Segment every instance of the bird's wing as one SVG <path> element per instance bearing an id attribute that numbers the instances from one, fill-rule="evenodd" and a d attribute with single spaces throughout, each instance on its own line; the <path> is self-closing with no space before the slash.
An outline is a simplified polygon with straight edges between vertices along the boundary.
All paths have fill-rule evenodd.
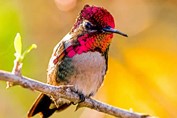
<path id="1" fill-rule="evenodd" d="M 53 53 L 50 59 L 47 72 L 47 83 L 54 85 L 58 85 L 62 83 L 58 83 L 56 82 L 57 74 L 59 66 L 63 59 L 66 55 L 66 50 L 70 45 L 71 47 L 71 37 L 69 34 L 65 36 L 55 47 L 53 51 Z"/>

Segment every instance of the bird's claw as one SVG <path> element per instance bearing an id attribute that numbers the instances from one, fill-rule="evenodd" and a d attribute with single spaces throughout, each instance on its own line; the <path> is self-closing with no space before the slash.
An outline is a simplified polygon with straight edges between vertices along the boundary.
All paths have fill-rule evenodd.
<path id="1" fill-rule="evenodd" d="M 74 91 L 77 95 L 78 93 L 79 99 L 80 100 L 76 102 L 72 102 L 73 105 L 75 105 L 85 101 L 85 96 L 81 93 Z"/>
<path id="2" fill-rule="evenodd" d="M 78 103 L 84 102 L 85 100 L 85 96 L 82 94 L 78 94 L 79 96 L 80 101 Z"/>

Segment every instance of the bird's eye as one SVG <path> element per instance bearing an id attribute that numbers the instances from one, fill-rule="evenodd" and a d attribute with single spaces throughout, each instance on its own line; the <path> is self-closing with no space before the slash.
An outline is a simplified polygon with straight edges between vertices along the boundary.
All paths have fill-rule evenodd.
<path id="1" fill-rule="evenodd" d="M 93 27 L 91 23 L 87 22 L 85 24 L 85 28 L 88 30 L 92 29 L 92 27 Z"/>

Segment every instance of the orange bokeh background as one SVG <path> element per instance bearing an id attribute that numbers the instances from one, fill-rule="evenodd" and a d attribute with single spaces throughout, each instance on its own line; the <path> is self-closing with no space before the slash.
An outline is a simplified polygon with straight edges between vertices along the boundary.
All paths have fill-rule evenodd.
<path id="1" fill-rule="evenodd" d="M 121 108 L 149 114 L 161 118 L 177 118 L 176 112 L 177 108 L 177 95 L 175 91 L 177 90 L 177 36 L 177 1 L 173 0 L 108 0 L 99 0 L 95 1 L 91 0 L 52 0 L 25 1 L 21 0 L 9 0 L 7 1 L 0 1 L 0 57 L 0 69 L 11 71 L 13 66 L 14 55 L 13 40 L 17 32 L 20 32 L 23 40 L 24 48 L 33 43 L 37 44 L 38 48 L 30 53 L 25 59 L 22 71 L 23 75 L 36 79 L 43 82 L 46 82 L 46 71 L 49 59 L 51 55 L 53 48 L 71 28 L 79 12 L 83 7 L 86 4 L 101 6 L 107 9 L 114 17 L 116 24 L 116 28 L 128 34 L 128 39 L 115 34 L 110 48 L 108 65 L 108 72 L 103 85 L 99 90 L 95 97 L 96 99 Z M 26 114 L 33 102 L 39 93 L 18 87 L 13 87 L 7 90 L 5 88 L 5 82 L 0 82 L 0 118 L 17 118 L 26 117 Z M 74 106 L 60 113 L 55 113 L 51 118 L 65 117 L 78 118 L 112 118 L 114 117 L 85 108 L 74 113 L 75 106 Z M 39 116 L 35 116 L 35 118 L 39 118 Z"/>

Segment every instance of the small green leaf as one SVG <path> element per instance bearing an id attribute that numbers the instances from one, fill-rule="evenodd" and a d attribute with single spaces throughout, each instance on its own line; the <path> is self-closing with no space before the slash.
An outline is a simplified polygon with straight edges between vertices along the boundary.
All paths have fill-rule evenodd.
<path id="1" fill-rule="evenodd" d="M 22 45 L 20 33 L 17 33 L 15 39 L 14 40 L 14 44 L 15 52 L 16 50 L 15 56 L 19 56 L 20 58 L 22 50 Z"/>
<path id="2" fill-rule="evenodd" d="M 21 56 L 20 60 L 22 61 L 26 55 L 27 54 L 33 49 L 37 48 L 37 45 L 36 44 L 32 44 L 27 50 L 25 50 Z"/>

